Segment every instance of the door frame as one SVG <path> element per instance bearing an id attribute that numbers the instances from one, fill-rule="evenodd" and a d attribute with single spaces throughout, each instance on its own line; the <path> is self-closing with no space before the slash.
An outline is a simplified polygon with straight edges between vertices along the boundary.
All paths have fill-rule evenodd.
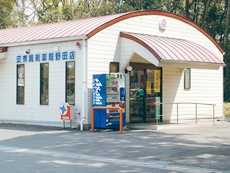
<path id="1" fill-rule="evenodd" d="M 160 87 L 161 91 L 160 102 L 162 102 L 163 96 L 162 98 L 163 94 L 163 89 L 162 91 L 163 85 L 162 87 L 163 83 L 163 75 L 162 77 L 163 72 L 163 68 L 161 67 L 157 67 L 154 65 L 153 64 L 139 63 L 130 62 L 130 66 L 134 69 L 131 70 L 136 71 L 143 71 L 144 73 L 144 79 L 143 83 L 144 87 L 144 100 L 143 102 L 144 110 L 143 123 L 146 123 L 146 86 L 147 76 L 146 69 L 160 70 L 161 71 L 161 75 L 160 79 L 161 81 L 161 85 Z M 134 123 L 131 120 L 132 116 L 131 118 L 131 104 L 129 104 L 130 123 Z M 162 114 L 163 106 L 164 105 L 161 105 L 160 114 Z M 130 87 L 129 85 L 129 91 L 131 88 L 131 80 L 129 83 Z M 129 93 L 130 95 L 130 90 Z M 130 96 L 129 97 L 130 99 Z M 129 101 L 130 103 L 130 100 Z"/>

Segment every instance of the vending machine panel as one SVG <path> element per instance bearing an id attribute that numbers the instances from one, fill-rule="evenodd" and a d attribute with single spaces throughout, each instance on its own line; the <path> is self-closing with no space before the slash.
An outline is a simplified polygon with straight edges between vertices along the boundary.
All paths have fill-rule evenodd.
<path id="1" fill-rule="evenodd" d="M 121 107 L 122 109 L 123 121 L 123 126 L 127 125 L 126 124 L 126 118 L 125 103 L 126 99 L 125 95 L 126 91 L 126 77 L 124 74 L 116 73 L 112 73 L 110 74 L 93 75 L 93 107 Z M 102 110 L 104 109 L 99 110 L 95 109 L 94 112 L 94 127 L 97 128 L 115 128 L 119 127 L 120 123 L 120 114 L 119 109 L 110 109 Z"/>

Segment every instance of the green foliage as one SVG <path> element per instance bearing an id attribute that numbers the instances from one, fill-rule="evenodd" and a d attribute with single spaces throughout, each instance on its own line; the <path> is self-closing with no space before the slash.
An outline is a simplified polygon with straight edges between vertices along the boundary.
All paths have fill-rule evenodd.
<path id="1" fill-rule="evenodd" d="M 224 105 L 224 112 L 225 116 L 230 116 L 230 103 L 229 102 L 225 102 Z"/>
<path id="2" fill-rule="evenodd" d="M 161 1 L 149 0 L 124 0 L 121 7 L 123 8 L 123 12 L 131 11 L 142 10 L 146 10 L 159 9 L 159 8 L 161 5 Z"/>
<path id="3" fill-rule="evenodd" d="M 224 101 L 229 102 L 230 102 L 230 50 L 229 52 L 230 48 L 230 46 L 229 44 L 226 48 L 225 46 L 225 51 L 226 53 L 224 57 L 224 62 L 225 60 L 226 66 L 224 68 Z"/>
<path id="4" fill-rule="evenodd" d="M 62 21 L 64 17 L 64 13 L 62 11 L 63 8 L 59 6 L 59 0 L 42 0 L 40 6 L 37 11 L 38 18 L 38 22 L 37 24 L 51 23 L 56 22 Z"/>
<path id="5" fill-rule="evenodd" d="M 10 28 L 11 27 L 10 16 L 11 13 L 13 9 L 15 2 L 14 0 L 0 0 L 0 29 Z"/>

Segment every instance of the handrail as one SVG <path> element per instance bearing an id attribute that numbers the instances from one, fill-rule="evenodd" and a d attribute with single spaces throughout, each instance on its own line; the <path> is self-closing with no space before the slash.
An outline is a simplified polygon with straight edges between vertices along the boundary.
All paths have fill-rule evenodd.
<path id="1" fill-rule="evenodd" d="M 186 102 L 179 102 L 169 103 L 165 102 L 164 104 L 164 102 L 160 103 L 161 102 L 157 102 L 155 103 L 156 107 L 156 113 L 157 111 L 156 117 L 157 115 L 156 119 L 157 127 L 158 125 L 158 105 L 169 104 L 176 104 L 177 106 L 177 126 L 178 124 L 179 119 L 178 117 L 179 113 L 178 112 L 178 105 L 181 104 L 195 104 L 196 106 L 195 108 L 196 112 L 196 123 L 197 125 L 197 105 L 208 105 L 213 106 L 213 124 L 214 126 L 215 112 L 215 108 L 216 104 L 202 103 Z"/>
<path id="2" fill-rule="evenodd" d="M 122 132 L 123 124 L 122 126 L 123 122 L 123 119 L 122 108 L 118 107 L 93 107 L 91 110 L 91 131 L 94 131 L 94 109 L 119 109 L 120 111 L 120 135 Z"/>
<path id="3" fill-rule="evenodd" d="M 202 103 L 186 102 L 176 102 L 172 103 L 168 102 L 164 102 L 160 103 L 161 102 L 157 102 L 154 104 L 195 104 L 208 105 L 212 105 L 216 106 L 216 104 Z"/>

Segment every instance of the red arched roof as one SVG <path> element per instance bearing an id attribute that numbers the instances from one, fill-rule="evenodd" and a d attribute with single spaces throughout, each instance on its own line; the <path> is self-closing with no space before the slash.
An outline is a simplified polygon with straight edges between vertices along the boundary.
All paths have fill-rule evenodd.
<path id="1" fill-rule="evenodd" d="M 203 29 L 193 22 L 183 17 L 172 13 L 161 11 L 156 11 L 150 10 L 152 11 L 138 11 L 132 12 L 125 14 L 124 15 L 110 21 L 102 25 L 93 31 L 88 34 L 88 38 L 92 37 L 94 35 L 98 32 L 107 27 L 122 20 L 133 17 L 137 16 L 148 15 L 161 15 L 169 17 L 175 18 L 184 22 L 194 27 L 204 34 L 207 37 L 212 41 L 221 52 L 222 53 L 224 53 L 223 49 L 220 46 L 213 37 L 209 34 Z"/>
<path id="2" fill-rule="evenodd" d="M 205 48 L 205 47 L 193 42 L 181 39 L 177 39 L 173 38 L 158 36 L 143 34 L 127 32 L 120 32 L 120 36 L 134 41 L 138 43 L 144 47 L 148 50 L 155 56 L 158 61 L 167 60 L 180 61 L 189 62 L 198 62 L 215 64 L 219 64 L 224 65 L 224 64 L 223 60 L 219 58 L 219 57 L 209 50 Z"/>
<path id="3" fill-rule="evenodd" d="M 125 19 L 138 16 L 147 15 L 161 15 L 170 17 L 175 18 L 184 22 L 196 28 L 210 39 L 223 54 L 224 51 L 220 46 L 207 32 L 197 25 L 191 21 L 180 16 L 175 14 L 162 11 L 155 11 L 151 10 L 149 11 L 138 11 L 123 13 L 116 14 L 84 19 L 75 20 L 63 22 L 45 24 L 41 25 L 37 25 L 28 27 L 15 28 L 11 29 L 0 30 L 0 47 L 2 43 L 3 44 L 23 42 L 50 39 L 61 38 L 78 36 L 83 35 L 87 35 L 89 39 L 91 37 L 105 28 Z"/>

